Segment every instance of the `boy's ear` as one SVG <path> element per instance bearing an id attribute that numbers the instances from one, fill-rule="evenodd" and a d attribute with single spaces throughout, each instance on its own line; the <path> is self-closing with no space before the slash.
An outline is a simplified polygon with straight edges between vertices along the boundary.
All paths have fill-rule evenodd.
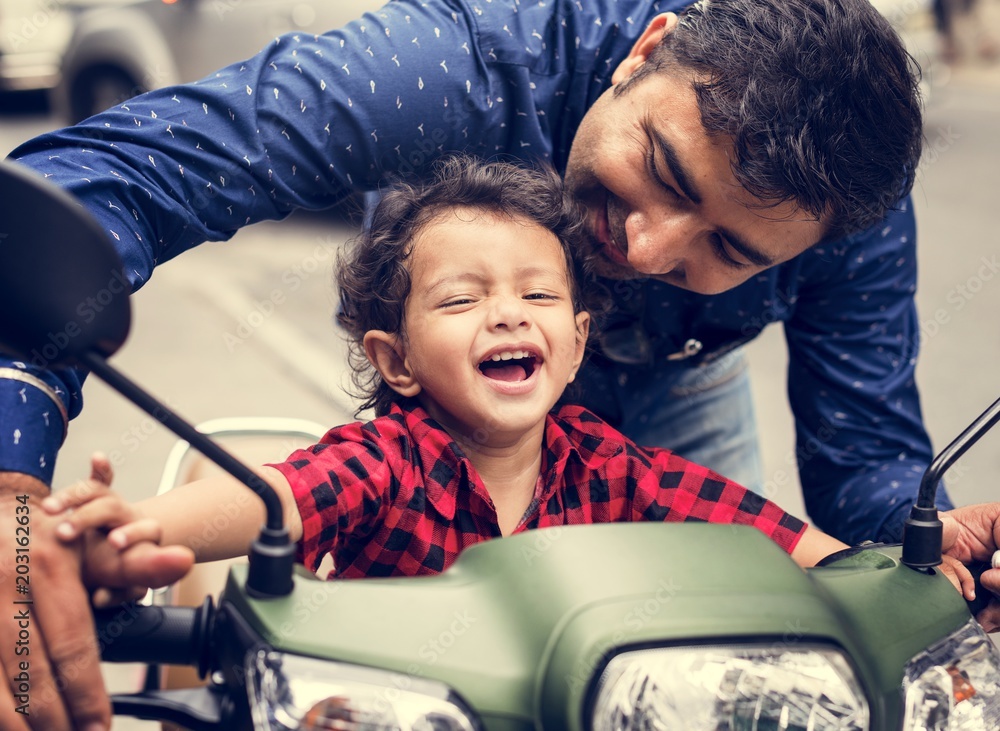
<path id="1" fill-rule="evenodd" d="M 579 313 L 575 316 L 577 332 L 575 356 L 571 373 L 568 382 L 572 382 L 582 363 L 585 354 L 591 319 L 589 312 L 584 311 Z"/>
<path id="2" fill-rule="evenodd" d="M 640 67 L 644 64 L 649 55 L 665 34 L 672 32 L 677 24 L 678 16 L 673 12 L 661 14 L 653 18 L 649 25 L 636 41 L 629 54 L 614 71 L 612 77 L 612 83 L 617 84 L 627 79 Z"/>
<path id="3" fill-rule="evenodd" d="M 405 349 L 398 335 L 379 330 L 370 330 L 364 335 L 363 344 L 367 358 L 388 386 L 404 397 L 412 397 L 420 392 L 421 386 L 407 364 L 405 357 Z"/>

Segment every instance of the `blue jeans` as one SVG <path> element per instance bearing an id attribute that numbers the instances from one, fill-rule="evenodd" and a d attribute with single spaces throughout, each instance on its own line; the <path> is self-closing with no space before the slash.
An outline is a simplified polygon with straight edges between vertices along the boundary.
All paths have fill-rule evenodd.
<path id="1" fill-rule="evenodd" d="M 608 409 L 595 409 L 639 445 L 666 447 L 759 493 L 763 490 L 763 473 L 747 361 L 743 348 L 738 348 L 715 361 L 698 368 L 683 366 L 658 371 L 613 365 L 600 368 L 600 376 L 584 374 L 580 401 L 587 406 L 596 387 L 614 401 L 613 416 L 607 414 Z"/>

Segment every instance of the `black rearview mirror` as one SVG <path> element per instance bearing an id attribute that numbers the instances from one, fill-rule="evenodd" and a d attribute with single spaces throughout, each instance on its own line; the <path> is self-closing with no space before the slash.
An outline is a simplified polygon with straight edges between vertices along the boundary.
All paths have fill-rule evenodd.
<path id="1" fill-rule="evenodd" d="M 6 160 L 0 163 L 0 350 L 40 367 L 80 364 L 83 352 L 96 352 L 106 358 L 118 350 L 127 337 L 130 324 L 129 283 L 123 275 L 120 258 L 95 220 L 69 195 L 28 170 Z"/>
<path id="2" fill-rule="evenodd" d="M 247 590 L 256 597 L 279 597 L 291 593 L 294 550 L 284 526 L 281 504 L 277 494 L 252 471 L 106 362 L 124 343 L 130 327 L 129 283 L 123 275 L 121 261 L 104 231 L 72 196 L 14 163 L 0 161 L 0 350 L 39 368 L 74 365 L 85 367 L 259 495 L 266 506 L 267 520 L 251 549 Z"/>

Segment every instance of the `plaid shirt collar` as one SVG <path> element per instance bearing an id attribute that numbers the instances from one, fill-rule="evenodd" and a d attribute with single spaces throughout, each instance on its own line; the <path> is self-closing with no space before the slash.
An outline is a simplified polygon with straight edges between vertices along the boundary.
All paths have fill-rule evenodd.
<path id="1" fill-rule="evenodd" d="M 443 518 L 450 521 L 454 519 L 456 508 L 456 482 L 467 485 L 487 502 L 491 501 L 482 480 L 461 447 L 415 399 L 402 404 L 394 402 L 388 416 L 400 420 L 413 437 L 422 465 L 434 465 L 433 469 L 425 472 L 425 490 L 428 501 Z M 574 444 L 559 418 L 559 406 L 547 415 L 543 439 L 542 480 L 541 492 L 534 498 L 544 503 L 561 485 L 561 481 L 571 459 L 591 470 L 598 470 L 607 460 L 616 456 L 623 450 L 623 445 L 610 443 L 596 435 L 587 437 Z M 595 424 L 601 423 L 594 416 Z"/>

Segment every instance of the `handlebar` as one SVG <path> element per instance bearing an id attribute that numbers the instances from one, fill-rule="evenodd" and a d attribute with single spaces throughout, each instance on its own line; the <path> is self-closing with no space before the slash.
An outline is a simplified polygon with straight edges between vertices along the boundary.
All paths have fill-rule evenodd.
<path id="1" fill-rule="evenodd" d="M 209 631 L 214 614 L 214 605 L 211 597 L 207 597 L 201 607 L 147 606 L 130 603 L 107 609 L 94 610 L 95 627 L 100 645 L 102 660 L 110 662 L 131 662 L 195 666 L 202 676 L 207 670 L 209 655 Z"/>

